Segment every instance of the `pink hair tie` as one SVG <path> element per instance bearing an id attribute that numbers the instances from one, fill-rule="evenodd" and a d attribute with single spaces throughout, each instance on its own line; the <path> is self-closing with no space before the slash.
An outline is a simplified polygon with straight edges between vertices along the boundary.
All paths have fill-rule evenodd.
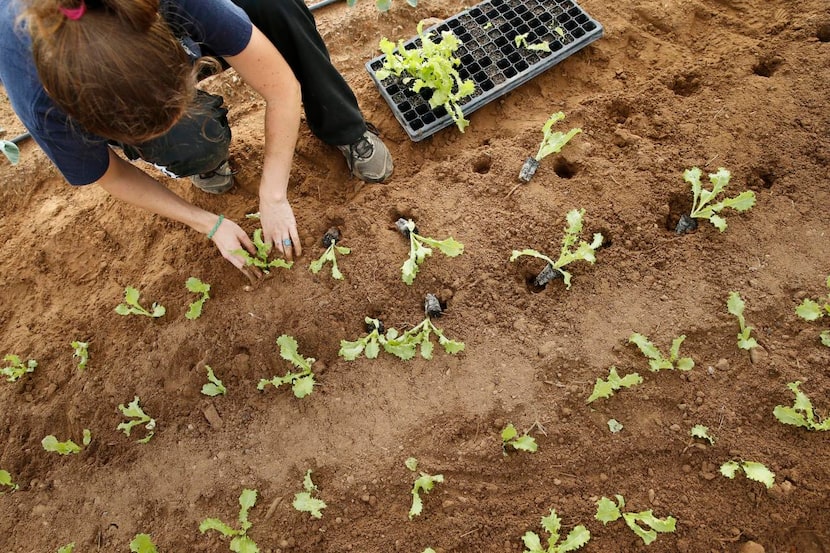
<path id="1" fill-rule="evenodd" d="M 72 8 L 58 7 L 59 10 L 67 19 L 75 21 L 79 20 L 86 12 L 86 3 L 82 0 L 80 4 L 77 8 Z"/>

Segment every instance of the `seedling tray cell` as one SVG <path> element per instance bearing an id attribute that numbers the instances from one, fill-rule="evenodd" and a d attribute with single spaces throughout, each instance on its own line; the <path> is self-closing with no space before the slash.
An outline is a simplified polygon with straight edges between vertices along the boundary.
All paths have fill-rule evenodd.
<path id="1" fill-rule="evenodd" d="M 452 31 L 462 44 L 454 55 L 461 61 L 458 71 L 463 79 L 472 79 L 475 84 L 475 93 L 460 102 L 465 116 L 512 90 L 582 49 L 603 35 L 603 27 L 572 0 L 486 0 L 428 29 L 429 33 L 438 40 L 442 31 Z M 375 73 L 382 68 L 385 56 L 381 55 L 366 63 L 366 68 L 397 119 L 412 140 L 418 142 L 455 123 L 442 107 L 431 109 L 428 103 L 430 91 L 413 92 L 394 75 L 380 81 Z M 530 50 L 523 46 L 516 46 L 515 37 L 526 33 L 528 46 L 548 41 L 551 52 Z M 420 47 L 420 40 L 417 36 L 403 43 L 406 49 Z"/>

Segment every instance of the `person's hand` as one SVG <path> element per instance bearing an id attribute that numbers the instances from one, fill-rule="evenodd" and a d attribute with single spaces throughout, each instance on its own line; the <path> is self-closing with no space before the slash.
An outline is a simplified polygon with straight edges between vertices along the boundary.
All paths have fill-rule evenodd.
<path id="1" fill-rule="evenodd" d="M 271 244 L 287 261 L 291 262 L 302 254 L 302 249 L 292 208 L 287 199 L 277 200 L 270 200 L 262 199 L 260 205 L 260 220 L 263 231 L 263 239 L 266 244 Z"/>
<path id="2" fill-rule="evenodd" d="M 212 240 L 224 258 L 236 267 L 253 283 L 263 276 L 261 271 L 256 267 L 246 265 L 245 259 L 236 252 L 242 249 L 246 250 L 252 255 L 256 255 L 256 249 L 249 237 L 239 225 L 229 219 L 224 219 L 220 224 L 213 236 Z"/>

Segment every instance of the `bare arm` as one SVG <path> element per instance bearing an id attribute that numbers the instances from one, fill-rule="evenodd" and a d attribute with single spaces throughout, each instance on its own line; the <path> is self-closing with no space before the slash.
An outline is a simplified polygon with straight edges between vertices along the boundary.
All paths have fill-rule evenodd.
<path id="1" fill-rule="evenodd" d="M 293 211 L 287 199 L 287 187 L 299 127 L 301 104 L 300 86 L 288 64 L 276 48 L 255 26 L 248 47 L 237 55 L 225 58 L 244 80 L 266 100 L 264 166 L 259 190 L 261 219 L 264 242 L 273 244 L 289 260 L 301 255 L 302 251 Z M 282 242 L 289 238 L 293 244 L 285 248 Z"/>
<path id="2" fill-rule="evenodd" d="M 110 162 L 107 171 L 96 183 L 114 197 L 134 206 L 185 224 L 203 234 L 208 234 L 217 222 L 219 216 L 191 204 L 183 199 L 141 170 L 118 156 L 110 149 Z M 243 259 L 231 252 L 243 248 L 254 253 L 254 247 L 246 233 L 233 221 L 223 220 L 212 239 L 224 257 L 243 272 L 251 280 L 259 275 L 246 266 Z"/>

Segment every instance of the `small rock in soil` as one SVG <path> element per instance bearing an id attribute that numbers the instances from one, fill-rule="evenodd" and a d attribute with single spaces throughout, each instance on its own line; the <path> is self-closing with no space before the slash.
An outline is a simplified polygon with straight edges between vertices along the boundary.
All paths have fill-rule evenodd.
<path id="1" fill-rule="evenodd" d="M 749 541 L 741 545 L 739 549 L 738 548 L 738 553 L 765 553 L 765 548 L 761 545 L 753 541 Z"/>
<path id="2" fill-rule="evenodd" d="M 223 421 L 215 408 L 212 403 L 203 409 L 203 413 L 206 419 L 209 423 L 211 427 L 215 430 L 221 429 L 223 425 Z"/>
<path id="3" fill-rule="evenodd" d="M 670 427 L 671 430 L 677 432 L 681 430 L 681 428 L 679 424 L 672 424 Z"/>
<path id="4" fill-rule="evenodd" d="M 766 352 L 760 347 L 756 347 L 751 349 L 749 354 L 750 360 L 752 364 L 759 364 L 765 361 L 767 356 Z"/>
<path id="5" fill-rule="evenodd" d="M 716 367 L 718 370 L 725 371 L 729 370 L 729 363 L 727 359 L 723 358 L 720 358 L 716 364 Z"/>

